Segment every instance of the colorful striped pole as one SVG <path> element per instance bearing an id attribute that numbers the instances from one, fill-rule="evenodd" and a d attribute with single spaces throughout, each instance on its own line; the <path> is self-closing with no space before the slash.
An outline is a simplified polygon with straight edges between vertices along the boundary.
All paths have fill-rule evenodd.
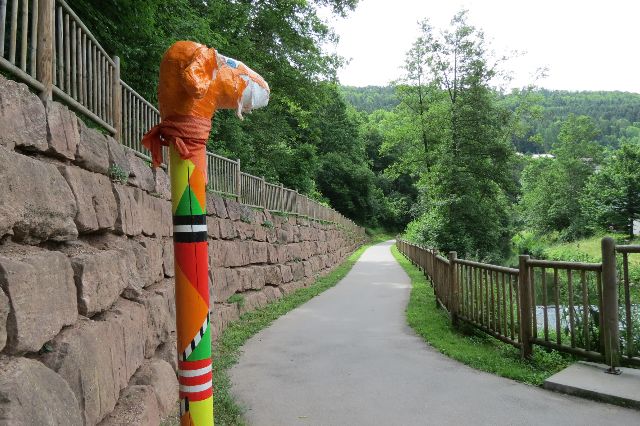
<path id="1" fill-rule="evenodd" d="M 177 337 L 180 414 L 181 426 L 209 426 L 214 424 L 211 355 L 211 325 L 209 313 L 208 256 L 206 214 L 206 171 L 195 165 L 207 163 L 202 159 L 182 159 L 172 143 L 170 149 L 170 173 L 173 215 L 175 260 Z M 205 151 L 201 150 L 193 154 L 205 156 Z"/>

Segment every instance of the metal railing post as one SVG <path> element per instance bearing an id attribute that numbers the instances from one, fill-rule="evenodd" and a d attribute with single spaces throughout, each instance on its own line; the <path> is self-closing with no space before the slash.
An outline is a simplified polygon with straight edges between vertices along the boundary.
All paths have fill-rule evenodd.
<path id="1" fill-rule="evenodd" d="M 530 258 L 528 255 L 519 255 L 519 262 L 518 289 L 518 301 L 520 317 L 519 332 L 520 330 L 521 358 L 530 358 L 532 354 L 532 348 L 531 337 L 532 333 L 531 326 L 532 323 L 531 318 L 532 313 L 531 304 L 531 292 L 529 280 L 529 269 L 528 262 Z"/>
<path id="2" fill-rule="evenodd" d="M 606 237 L 601 240 L 602 260 L 602 310 L 604 330 L 602 330 L 604 337 L 604 353 L 606 364 L 609 365 L 608 373 L 616 374 L 620 374 L 620 370 L 616 368 L 620 366 L 619 314 L 618 311 L 618 294 L 616 268 L 616 264 L 615 241 L 610 237 Z"/>

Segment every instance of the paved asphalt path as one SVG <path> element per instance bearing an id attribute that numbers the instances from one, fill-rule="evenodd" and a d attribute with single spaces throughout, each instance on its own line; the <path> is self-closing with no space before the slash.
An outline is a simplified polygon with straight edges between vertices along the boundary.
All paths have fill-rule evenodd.
<path id="1" fill-rule="evenodd" d="M 410 289 L 410 280 L 390 253 L 391 241 L 368 249 L 346 277 L 336 286 L 282 317 L 247 342 L 239 362 L 232 370 L 233 393 L 247 409 L 245 417 L 249 424 L 262 426 L 313 425 L 640 425 L 640 412 L 558 394 L 471 369 L 440 354 L 431 348 L 406 325 L 405 311 Z"/>

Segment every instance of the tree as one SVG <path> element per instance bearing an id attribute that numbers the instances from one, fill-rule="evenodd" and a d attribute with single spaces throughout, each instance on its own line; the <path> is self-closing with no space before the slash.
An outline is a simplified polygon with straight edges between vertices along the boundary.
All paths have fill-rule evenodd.
<path id="1" fill-rule="evenodd" d="M 600 170 L 591 177 L 587 183 L 584 195 L 581 199 L 581 204 L 592 230 L 613 228 L 627 233 L 633 239 L 633 221 L 640 219 L 640 140 L 623 142 L 618 150 L 608 159 Z"/>
<path id="2" fill-rule="evenodd" d="M 407 56 L 405 85 L 397 90 L 401 103 L 397 112 L 406 117 L 406 123 L 412 123 L 413 132 L 395 142 L 389 141 L 387 150 L 406 144 L 409 149 L 404 149 L 400 163 L 404 165 L 406 171 L 419 176 L 419 217 L 409 227 L 411 237 L 433 245 L 444 251 L 455 250 L 461 255 L 489 258 L 503 257 L 508 253 L 511 229 L 511 206 L 514 200 L 516 187 L 512 171 L 514 152 L 509 138 L 512 115 L 509 110 L 501 106 L 491 85 L 494 79 L 499 77 L 498 65 L 503 58 L 496 60 L 489 54 L 483 33 L 467 23 L 467 15 L 464 10 L 453 17 L 450 29 L 436 33 L 427 20 L 422 23 L 420 36 Z"/>
<path id="3" fill-rule="evenodd" d="M 557 231 L 563 239 L 570 239 L 585 235 L 588 231 L 586 224 L 586 218 L 581 206 L 580 199 L 587 183 L 601 161 L 603 153 L 601 148 L 596 141 L 598 131 L 592 119 L 586 116 L 570 115 L 560 126 L 557 140 L 554 142 L 552 152 L 554 159 L 537 159 L 529 162 L 522 173 L 522 198 L 520 204 L 520 209 L 528 227 L 541 234 Z"/>

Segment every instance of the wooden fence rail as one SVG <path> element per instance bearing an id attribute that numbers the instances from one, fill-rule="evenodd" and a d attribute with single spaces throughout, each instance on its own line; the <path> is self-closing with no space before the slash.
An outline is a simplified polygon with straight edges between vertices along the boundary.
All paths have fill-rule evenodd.
<path id="1" fill-rule="evenodd" d="M 604 361 L 613 369 L 622 363 L 640 365 L 640 288 L 639 277 L 630 277 L 628 256 L 632 253 L 640 253 L 640 246 L 616 246 L 610 237 L 602 240 L 602 263 L 563 262 L 531 259 L 526 255 L 520 256 L 519 269 L 487 264 L 458 258 L 455 252 L 449 252 L 448 259 L 438 254 L 437 250 L 426 248 L 401 240 L 397 242 L 398 249 L 427 275 L 431 282 L 438 304 L 448 311 L 454 324 L 462 320 L 503 341 L 519 348 L 523 357 L 530 357 L 534 344 L 598 361 Z M 622 275 L 619 289 L 616 274 L 616 252 L 622 255 Z M 619 322 L 618 311 L 624 312 L 624 318 Z M 619 291 L 624 294 L 619 300 Z"/>
<path id="2" fill-rule="evenodd" d="M 159 110 L 120 78 L 120 58 L 108 54 L 91 32 L 64 0 L 0 0 L 0 69 L 28 85 L 39 94 L 45 103 L 54 97 L 97 124 L 142 158 L 151 159 L 141 145 L 142 136 L 152 127 L 160 122 Z M 264 208 L 271 211 L 302 215 L 313 219 L 336 223 L 349 228 L 357 228 L 356 224 L 332 209 L 281 185 L 269 183 L 262 178 L 241 172 L 239 160 L 233 160 L 208 152 L 207 157 L 208 190 L 227 196 L 254 207 Z"/>

